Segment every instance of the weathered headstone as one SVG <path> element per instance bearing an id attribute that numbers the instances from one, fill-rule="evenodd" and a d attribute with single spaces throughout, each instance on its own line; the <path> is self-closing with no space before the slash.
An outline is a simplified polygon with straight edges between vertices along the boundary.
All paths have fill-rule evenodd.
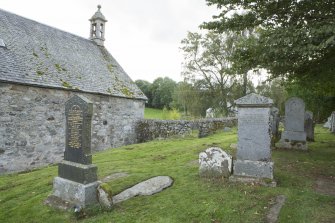
<path id="1" fill-rule="evenodd" d="M 202 152 L 199 155 L 199 173 L 201 177 L 214 178 L 225 177 L 229 177 L 231 172 L 232 172 L 232 157 L 222 150 L 221 148 L 217 147 L 211 147 Z"/>
<path id="2" fill-rule="evenodd" d="M 278 133 L 279 123 L 280 118 L 279 115 L 279 109 L 275 107 L 272 107 L 271 110 L 270 122 L 271 126 L 271 132 L 273 136 L 273 137 L 277 137 Z"/>
<path id="3" fill-rule="evenodd" d="M 280 142 L 275 146 L 289 149 L 294 149 L 307 150 L 306 135 L 304 128 L 305 108 L 305 104 L 301 98 L 293 97 L 286 101 L 285 106 L 285 120 L 284 127 L 285 129 L 281 136 Z"/>
<path id="4" fill-rule="evenodd" d="M 91 124 L 93 109 L 93 104 L 87 99 L 81 96 L 74 96 L 66 102 L 65 106 L 66 124 L 66 145 L 64 155 L 64 160 L 58 165 L 58 177 L 55 176 L 53 188 L 53 195 L 63 200 L 77 205 L 84 206 L 97 203 L 97 188 L 99 183 L 97 181 L 97 167 L 92 164 L 91 145 Z"/>
<path id="5" fill-rule="evenodd" d="M 330 129 L 331 127 L 331 116 L 329 116 L 326 123 L 322 126 L 325 128 L 326 128 Z"/>
<path id="6" fill-rule="evenodd" d="M 330 132 L 331 131 L 333 133 L 335 133 L 335 111 L 333 111 L 331 115 Z"/>
<path id="7" fill-rule="evenodd" d="M 206 111 L 206 118 L 214 118 L 214 109 L 212 108 L 208 108 Z"/>
<path id="8" fill-rule="evenodd" d="M 273 163 L 271 160 L 271 151 L 270 146 L 271 142 L 270 127 L 270 117 L 271 107 L 273 103 L 272 99 L 252 93 L 235 101 L 238 109 L 238 134 L 237 157 L 236 161 L 234 161 L 234 168 L 233 175 L 231 178 L 234 182 L 236 179 L 245 177 L 257 180 L 266 178 L 273 179 Z"/>
<path id="9" fill-rule="evenodd" d="M 306 133 L 306 137 L 307 141 L 314 141 L 314 128 L 313 113 L 310 111 L 306 111 L 305 114 L 305 120 L 304 129 Z"/>

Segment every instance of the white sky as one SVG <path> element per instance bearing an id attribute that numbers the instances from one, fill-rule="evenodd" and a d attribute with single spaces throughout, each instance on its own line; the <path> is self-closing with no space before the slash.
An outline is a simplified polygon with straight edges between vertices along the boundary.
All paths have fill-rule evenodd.
<path id="1" fill-rule="evenodd" d="M 134 80 L 143 79 L 151 82 L 158 77 L 168 76 L 176 81 L 182 80 L 180 75 L 182 67 L 183 58 L 182 53 L 179 49 L 181 40 L 186 37 L 187 31 L 198 31 L 198 27 L 202 22 L 211 20 L 212 16 L 218 14 L 217 8 L 207 6 L 205 0 L 52 0 L 0 0 L 0 8 L 8 11 L 86 38 L 89 36 L 90 24 L 88 20 L 97 10 L 98 3 L 102 6 L 101 11 L 108 21 L 106 25 L 105 46 L 121 65 L 128 74 Z"/>

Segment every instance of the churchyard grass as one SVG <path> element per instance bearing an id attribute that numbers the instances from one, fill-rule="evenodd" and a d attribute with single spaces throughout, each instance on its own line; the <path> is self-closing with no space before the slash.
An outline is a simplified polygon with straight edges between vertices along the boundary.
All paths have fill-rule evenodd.
<path id="1" fill-rule="evenodd" d="M 208 180 L 199 178 L 197 160 L 200 152 L 211 146 L 219 146 L 229 153 L 234 155 L 236 151 L 228 146 L 237 142 L 236 128 L 231 132 L 222 132 L 205 138 L 197 139 L 196 133 L 188 137 L 131 145 L 94 154 L 92 162 L 98 166 L 98 174 L 101 179 L 114 173 L 127 172 L 129 176 L 108 182 L 111 193 L 116 194 L 133 185 L 154 176 L 163 175 L 171 176 L 174 180 L 174 184 L 162 192 L 151 196 L 139 196 L 115 205 L 111 210 L 105 210 L 98 207 L 88 210 L 84 210 L 80 220 L 73 212 L 58 211 L 44 205 L 43 202 L 52 190 L 52 180 L 57 174 L 57 166 L 52 166 L 29 172 L 0 176 L 0 222 L 126 222 L 177 222 L 264 222 L 265 217 L 276 196 L 282 194 L 288 197 L 282 209 L 279 218 L 279 222 L 335 222 L 335 197 L 315 192 L 315 185 L 318 178 L 335 180 L 335 135 L 330 134 L 329 131 L 317 126 L 315 133 L 315 142 L 309 143 L 309 151 L 274 150 L 272 158 L 275 164 L 274 176 L 278 184 L 277 188 L 273 188 L 251 185 L 235 185 L 223 180 Z"/>
<path id="2" fill-rule="evenodd" d="M 145 108 L 144 115 L 145 119 L 163 119 L 163 110 L 161 109 L 149 108 Z"/>

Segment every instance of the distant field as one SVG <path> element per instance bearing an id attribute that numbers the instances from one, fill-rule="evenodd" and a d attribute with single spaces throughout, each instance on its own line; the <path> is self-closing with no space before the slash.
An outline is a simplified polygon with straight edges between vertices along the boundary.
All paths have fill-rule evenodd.
<path id="1" fill-rule="evenodd" d="M 145 112 L 144 117 L 146 119 L 163 119 L 163 110 L 159 109 L 149 108 L 145 108 Z"/>

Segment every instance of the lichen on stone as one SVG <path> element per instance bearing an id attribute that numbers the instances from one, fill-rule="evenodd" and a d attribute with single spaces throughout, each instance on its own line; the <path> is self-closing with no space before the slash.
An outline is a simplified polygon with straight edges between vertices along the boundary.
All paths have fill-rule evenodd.
<path id="1" fill-rule="evenodd" d="M 36 73 L 39 77 L 40 76 L 44 75 L 44 72 L 40 70 L 37 70 Z"/>
<path id="2" fill-rule="evenodd" d="M 46 43 L 44 46 L 40 47 L 40 49 L 44 54 L 47 59 L 48 57 L 49 59 L 50 55 L 48 51 L 48 49 L 46 45 Z"/>
<path id="3" fill-rule="evenodd" d="M 38 56 L 36 52 L 34 50 L 33 52 L 33 56 L 37 58 L 38 58 Z"/>
<path id="4" fill-rule="evenodd" d="M 62 84 L 63 87 L 72 89 L 73 87 L 71 84 L 61 79 L 59 80 L 63 83 Z"/>
<path id="5" fill-rule="evenodd" d="M 110 73 L 113 73 L 113 64 L 107 64 L 107 67 Z"/>
<path id="6" fill-rule="evenodd" d="M 128 97 L 133 97 L 134 96 L 134 92 L 131 91 L 128 87 L 124 86 L 121 88 L 121 90 L 122 94 Z"/>
<path id="7" fill-rule="evenodd" d="M 58 72 L 59 73 L 63 71 L 63 72 L 68 71 L 66 69 L 59 64 L 54 64 L 55 67 Z"/>

